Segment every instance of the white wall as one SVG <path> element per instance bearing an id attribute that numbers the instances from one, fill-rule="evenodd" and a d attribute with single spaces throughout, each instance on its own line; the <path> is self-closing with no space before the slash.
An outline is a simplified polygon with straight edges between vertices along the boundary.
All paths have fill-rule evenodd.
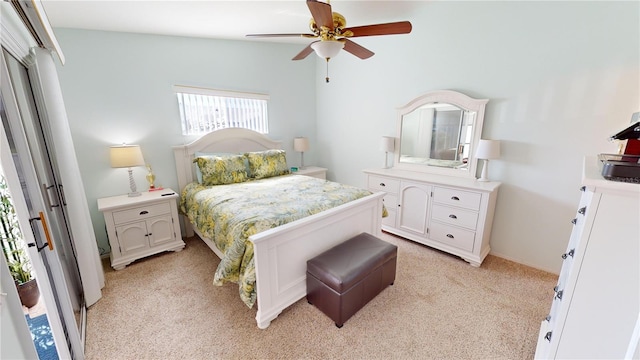
<path id="1" fill-rule="evenodd" d="M 408 18 L 413 24 L 412 34 L 353 39 L 377 54 L 365 61 L 343 52 L 329 63 L 331 83 L 325 84 L 325 63 L 314 56 L 296 63 L 289 59 L 301 49 L 300 45 L 196 39 L 63 29 L 55 30 L 68 62 L 58 70 L 97 236 L 101 247 L 105 248 L 104 222 L 94 203 L 98 197 L 128 192 L 126 170 L 109 168 L 107 146 L 124 141 L 139 143 L 163 186 L 177 186 L 170 146 L 187 141 L 180 134 L 177 109 L 170 86 L 178 82 L 234 90 L 269 92 L 272 136 L 284 140 L 292 163 L 297 164 L 300 156 L 292 151 L 290 142 L 294 136 L 305 135 L 311 137 L 311 149 L 305 156 L 305 163 L 329 167 L 329 179 L 364 187 L 363 168 L 381 167 L 384 159 L 379 147 L 380 135 L 395 135 L 396 109 L 425 92 L 440 89 L 458 90 L 473 97 L 489 99 L 482 138 L 503 140 L 503 157 L 491 162 L 490 177 L 503 183 L 499 195 L 491 242 L 493 254 L 557 273 L 566 246 L 578 200 L 583 156 L 614 151 L 617 147 L 606 138 L 627 125 L 633 112 L 640 111 L 639 59 L 640 36 L 638 30 L 640 7 L 639 2 L 426 2 Z M 143 169 L 135 170 L 139 188 L 145 185 Z"/>
<path id="2" fill-rule="evenodd" d="M 380 136 L 395 134 L 396 109 L 425 92 L 440 89 L 458 90 L 473 97 L 489 99 L 484 124 L 483 138 L 502 140 L 502 159 L 491 161 L 489 177 L 503 183 L 499 194 L 491 241 L 492 254 L 553 272 L 559 271 L 572 226 L 570 222 L 577 208 L 583 156 L 616 151 L 616 144 L 608 142 L 607 138 L 628 125 L 633 112 L 640 111 L 640 36 L 638 31 L 640 2 L 486 2 L 429 2 L 411 17 L 413 32 L 407 35 L 352 39 L 377 54 L 365 61 L 344 52 L 330 62 L 331 83 L 324 83 L 325 64 L 317 64 L 317 133 L 321 148 L 320 164 L 330 168 L 329 176 L 334 180 L 365 187 L 364 167 L 381 167 L 384 155 L 379 148 Z"/>
<path id="3" fill-rule="evenodd" d="M 312 147 L 315 142 L 315 88 L 309 85 L 314 81 L 314 62 L 291 62 L 290 58 L 299 51 L 299 46 L 287 44 L 264 44 L 245 42 L 65 29 L 54 30 L 67 59 L 66 65 L 58 67 L 60 81 L 97 240 L 102 253 L 109 251 L 103 215 L 97 210 L 96 200 L 101 197 L 119 195 L 129 192 L 128 174 L 126 169 L 110 169 L 108 146 L 124 142 L 140 145 L 146 161 L 153 167 L 157 185 L 178 190 L 174 157 L 171 147 L 192 141 L 194 137 L 182 137 L 177 99 L 172 90 L 173 85 L 193 85 L 228 90 L 264 93 L 269 95 L 270 137 L 283 141 L 291 166 L 299 163 L 299 157 L 293 150 L 293 138 L 297 136 L 309 136 Z M 138 190 L 146 190 L 145 168 L 134 169 Z M 306 157 L 310 163 L 316 161 L 312 150 Z"/>

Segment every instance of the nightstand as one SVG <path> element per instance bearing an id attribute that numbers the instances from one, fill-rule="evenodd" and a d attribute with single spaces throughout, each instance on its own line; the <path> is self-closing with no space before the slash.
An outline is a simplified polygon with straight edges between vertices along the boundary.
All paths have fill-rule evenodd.
<path id="1" fill-rule="evenodd" d="M 328 169 L 319 167 L 313 166 L 307 166 L 303 169 L 298 169 L 298 171 L 292 173 L 295 174 L 309 176 L 318 178 L 322 179 L 326 179 L 326 174 L 327 170 Z"/>
<path id="2" fill-rule="evenodd" d="M 127 265 L 136 260 L 144 257 L 166 251 L 181 251 L 186 244 L 182 241 L 177 208 L 177 202 L 178 194 L 170 189 L 164 189 L 151 192 L 142 192 L 141 196 L 131 198 L 126 195 L 103 198 L 98 199 L 98 208 L 104 215 L 107 232 L 111 249 L 110 258 L 112 267 L 116 270 L 124 269 Z"/>

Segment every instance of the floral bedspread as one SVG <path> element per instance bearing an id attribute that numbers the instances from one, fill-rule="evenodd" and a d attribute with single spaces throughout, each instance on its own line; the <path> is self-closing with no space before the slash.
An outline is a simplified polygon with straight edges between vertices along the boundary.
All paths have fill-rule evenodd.
<path id="1" fill-rule="evenodd" d="M 228 185 L 204 186 L 195 182 L 188 184 L 182 192 L 180 209 L 204 236 L 214 241 L 224 255 L 215 273 L 214 284 L 221 285 L 227 282 L 239 283 L 240 298 L 250 309 L 256 301 L 256 280 L 253 253 L 253 244 L 247 239 L 252 235 L 340 205 L 370 195 L 371 191 L 312 177 L 297 175 L 288 175 Z"/>

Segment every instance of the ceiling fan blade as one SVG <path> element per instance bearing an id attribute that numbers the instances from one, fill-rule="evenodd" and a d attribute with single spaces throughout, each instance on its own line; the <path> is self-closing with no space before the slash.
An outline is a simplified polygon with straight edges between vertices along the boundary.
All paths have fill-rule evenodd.
<path id="1" fill-rule="evenodd" d="M 333 17 L 332 12 L 331 5 L 327 3 L 316 1 L 318 0 L 307 0 L 306 3 L 319 30 L 323 26 L 328 28 L 332 31 L 334 30 Z"/>
<path id="2" fill-rule="evenodd" d="M 361 59 L 366 59 L 374 55 L 374 53 L 367 49 L 359 45 L 354 42 L 347 39 L 343 39 L 345 40 L 340 40 L 345 42 L 344 50 L 356 56 Z"/>
<path id="3" fill-rule="evenodd" d="M 410 33 L 412 29 L 412 24 L 408 21 L 389 23 L 369 25 L 347 28 L 343 29 L 343 33 L 349 31 L 354 34 L 348 37 L 351 37 L 375 36 L 380 35 L 405 34 Z"/>
<path id="4" fill-rule="evenodd" d="M 305 47 L 303 50 L 294 57 L 293 56 L 292 60 L 301 60 L 305 58 L 314 51 L 311 47 L 311 44 L 312 44 L 318 41 L 315 41 Z"/>
<path id="5" fill-rule="evenodd" d="M 262 37 L 302 37 L 307 38 L 312 37 L 312 38 L 317 36 L 315 34 L 295 33 L 292 33 L 288 34 L 248 34 L 244 36 L 249 37 L 257 37 L 255 38 Z"/>

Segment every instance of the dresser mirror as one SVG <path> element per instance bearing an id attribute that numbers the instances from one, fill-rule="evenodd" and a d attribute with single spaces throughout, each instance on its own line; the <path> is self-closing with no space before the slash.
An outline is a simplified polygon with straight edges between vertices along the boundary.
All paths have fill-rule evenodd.
<path id="1" fill-rule="evenodd" d="M 395 149 L 395 168 L 463 177 L 475 177 L 477 159 L 473 156 L 481 135 L 485 106 L 488 100 L 484 99 L 474 99 L 464 94 L 448 90 L 441 90 L 428 93 L 413 100 L 406 105 L 398 109 L 397 133 L 399 140 Z"/>

